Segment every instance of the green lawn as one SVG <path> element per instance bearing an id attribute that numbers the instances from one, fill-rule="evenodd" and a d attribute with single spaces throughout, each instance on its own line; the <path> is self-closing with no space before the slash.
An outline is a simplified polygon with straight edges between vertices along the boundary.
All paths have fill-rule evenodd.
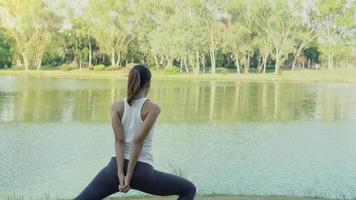
<path id="1" fill-rule="evenodd" d="M 254 196 L 199 196 L 194 199 L 199 200 L 322 200 L 319 198 L 313 198 L 293 197 L 272 197 Z M 178 198 L 173 196 L 171 197 L 143 197 L 131 198 L 133 197 L 127 198 L 106 198 L 109 200 L 120 200 L 124 199 L 129 200 L 175 200 Z"/>
<path id="2" fill-rule="evenodd" d="M 279 76 L 272 73 L 264 74 L 266 75 L 253 73 L 247 74 L 237 74 L 233 73 L 223 74 L 189 74 L 185 73 L 181 74 L 166 74 L 160 71 L 153 71 L 152 74 L 154 79 L 165 80 L 227 80 L 254 81 L 304 81 L 327 82 L 349 82 L 356 83 L 356 68 L 351 69 L 320 70 L 306 70 L 288 71 L 284 71 Z M 0 69 L 0 75 L 24 75 L 40 77 L 72 78 L 93 79 L 126 79 L 128 74 L 121 70 L 117 71 L 95 71 L 86 69 L 80 70 L 63 71 L 61 70 L 32 70 L 26 71 L 22 70 Z"/>
<path id="3" fill-rule="evenodd" d="M 313 197 L 297 197 L 275 196 L 250 196 L 228 195 L 208 195 L 206 196 L 196 196 L 195 200 L 332 200 L 330 199 L 321 198 Z M 172 196 L 164 197 L 148 195 L 149 196 L 142 196 L 120 197 L 110 197 L 104 199 L 106 200 L 176 200 L 178 196 Z M 3 198 L 5 199 L 3 200 L 24 200 L 29 198 L 23 197 L 25 196 L 18 196 L 14 194 Z M 36 199 L 37 198 L 30 198 L 29 199 L 36 200 L 49 200 L 53 199 L 62 200 L 68 200 L 70 199 L 55 198 L 48 196 L 50 195 L 45 195 L 45 197 Z"/>

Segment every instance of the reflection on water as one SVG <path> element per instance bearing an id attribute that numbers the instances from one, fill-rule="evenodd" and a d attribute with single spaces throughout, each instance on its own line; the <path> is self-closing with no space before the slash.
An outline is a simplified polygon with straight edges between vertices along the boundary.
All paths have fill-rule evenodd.
<path id="1" fill-rule="evenodd" d="M 216 121 L 249 121 L 312 120 L 333 120 L 356 119 L 356 86 L 351 84 L 301 83 L 266 82 L 255 83 L 239 82 L 193 81 L 154 81 L 148 97 L 159 104 L 163 111 L 159 119 L 162 122 L 193 122 Z M 49 79 L 10 77 L 0 77 L 0 121 L 13 122 L 48 122 L 73 121 L 110 122 L 110 107 L 113 102 L 120 100 L 126 96 L 126 80 L 93 80 Z"/>
<path id="2" fill-rule="evenodd" d="M 326 121 L 300 121 L 296 122 L 263 122 L 215 123 L 162 123 L 156 127 L 155 138 L 153 145 L 154 165 L 156 169 L 173 173 L 176 169 L 181 170 L 183 176 L 188 178 L 196 183 L 198 194 L 233 194 L 256 195 L 317 196 L 332 198 L 356 198 L 356 192 L 356 153 L 354 149 L 356 142 L 356 123 L 349 121 L 340 121 L 331 123 Z M 96 174 L 102 168 L 107 164 L 113 151 L 113 136 L 110 124 L 85 123 L 81 122 L 63 122 L 59 123 L 15 124 L 11 123 L 0 124 L 0 197 L 14 193 L 28 197 L 44 197 L 45 192 L 53 198 L 57 197 L 70 199 L 77 195 Z M 133 190 L 129 195 L 138 194 Z"/>
<path id="3" fill-rule="evenodd" d="M 197 184 L 198 194 L 284 195 L 291 196 L 317 196 L 329 198 L 356 198 L 356 153 L 353 149 L 356 145 L 356 86 L 351 84 L 315 83 L 260 82 L 260 83 L 209 81 L 153 81 L 149 97 L 160 105 L 162 110 L 155 132 L 153 150 L 155 168 L 172 173 L 177 170 Z M 5 199 L 15 193 L 32 199 L 49 195 L 50 199 L 61 198 L 71 199 L 78 194 L 102 167 L 106 165 L 113 153 L 113 135 L 110 122 L 110 104 L 126 96 L 126 80 L 97 80 L 47 79 L 5 76 L 0 78 L 0 199 Z M 141 194 L 132 190 L 129 195 Z"/>

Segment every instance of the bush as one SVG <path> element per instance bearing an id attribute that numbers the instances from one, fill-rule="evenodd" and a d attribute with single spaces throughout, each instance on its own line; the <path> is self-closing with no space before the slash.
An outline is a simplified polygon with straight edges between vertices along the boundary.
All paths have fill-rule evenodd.
<path id="1" fill-rule="evenodd" d="M 105 69 L 105 65 L 101 64 L 94 66 L 93 70 L 94 69 L 96 71 L 103 71 Z"/>
<path id="2" fill-rule="evenodd" d="M 223 67 L 218 67 L 220 68 L 216 68 L 216 73 L 219 73 L 224 74 L 224 75 L 228 73 L 228 69 Z"/>
<path id="3" fill-rule="evenodd" d="M 69 71 L 74 69 L 75 68 L 71 65 L 69 64 L 63 64 L 59 67 L 64 71 Z"/>
<path id="4" fill-rule="evenodd" d="M 105 70 L 109 71 L 120 70 L 121 68 L 122 67 L 114 66 L 108 66 L 110 67 L 106 67 Z"/>
<path id="5" fill-rule="evenodd" d="M 180 73 L 179 68 L 175 67 L 167 67 L 162 71 L 166 74 L 179 74 Z"/>

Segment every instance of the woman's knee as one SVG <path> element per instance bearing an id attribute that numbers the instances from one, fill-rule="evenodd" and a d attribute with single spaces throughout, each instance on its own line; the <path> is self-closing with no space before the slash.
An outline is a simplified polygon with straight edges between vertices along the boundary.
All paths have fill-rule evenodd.
<path id="1" fill-rule="evenodd" d="M 196 186 L 190 181 L 188 181 L 185 186 L 185 194 L 191 197 L 194 197 L 196 193 Z"/>

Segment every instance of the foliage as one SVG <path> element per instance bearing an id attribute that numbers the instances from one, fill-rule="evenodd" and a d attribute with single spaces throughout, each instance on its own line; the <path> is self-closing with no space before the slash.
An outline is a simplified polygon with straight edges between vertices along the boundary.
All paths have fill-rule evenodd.
<path id="1" fill-rule="evenodd" d="M 15 48 L 18 54 L 22 56 L 25 69 L 28 69 L 31 62 L 35 65 L 37 69 L 41 69 L 43 55 L 46 48 L 51 40 L 53 34 L 58 31 L 60 24 L 60 19 L 56 13 L 52 10 L 41 0 L 28 0 L 24 1 L 18 0 L 2 0 L 0 6 L 0 25 L 4 34 L 11 38 L 15 41 Z"/>
<path id="2" fill-rule="evenodd" d="M 11 67 L 11 63 L 13 54 L 13 50 L 11 48 L 12 44 L 13 46 L 13 41 L 9 39 L 5 36 L 0 33 L 0 68 L 6 67 Z"/>
<path id="3" fill-rule="evenodd" d="M 166 68 L 162 71 L 166 74 L 178 74 L 180 72 L 178 68 L 176 67 L 169 67 L 167 68 Z"/>
<path id="4" fill-rule="evenodd" d="M 219 73 L 223 74 L 227 74 L 229 70 L 226 68 L 222 67 L 218 67 L 217 69 L 216 67 L 216 72 Z"/>
<path id="5" fill-rule="evenodd" d="M 105 70 L 105 65 L 101 64 L 94 66 L 93 70 L 94 69 L 96 71 L 101 71 Z"/>
<path id="6" fill-rule="evenodd" d="M 105 70 L 110 71 L 120 70 L 122 68 L 118 66 L 108 66 L 110 67 L 106 67 Z"/>
<path id="7" fill-rule="evenodd" d="M 304 67 L 327 66 L 329 69 L 355 63 L 356 44 L 355 39 L 356 29 L 355 10 L 356 5 L 347 0 L 318 0 L 306 2 L 301 0 L 258 0 L 254 1 L 242 0 L 182 0 L 160 1 L 132 1 L 90 0 L 79 8 L 83 11 L 79 12 L 71 4 L 60 1 L 34 0 L 0 0 L 0 65 L 4 66 L 4 62 L 28 69 L 33 66 L 41 70 L 41 64 L 59 66 L 64 63 L 73 63 L 80 68 L 94 69 L 93 65 L 126 66 L 123 71 L 129 71 L 134 63 L 146 63 L 152 69 L 163 69 L 170 73 L 177 68 L 181 72 L 214 72 L 222 71 L 215 66 L 235 67 L 237 73 L 248 73 L 253 71 L 264 73 L 272 66 L 276 74 L 282 69 Z M 117 70 L 108 66 L 107 70 Z"/>
<path id="8" fill-rule="evenodd" d="M 75 69 L 75 67 L 71 64 L 63 64 L 59 67 L 64 71 L 69 71 Z"/>

